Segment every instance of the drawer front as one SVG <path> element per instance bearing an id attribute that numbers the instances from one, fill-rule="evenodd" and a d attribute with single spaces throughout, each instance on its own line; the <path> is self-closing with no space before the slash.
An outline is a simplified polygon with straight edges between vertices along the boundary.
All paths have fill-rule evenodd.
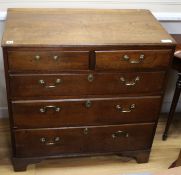
<path id="1" fill-rule="evenodd" d="M 164 82 L 165 72 L 138 72 L 136 73 L 106 73 L 84 74 L 70 74 L 48 75 L 16 75 L 11 75 L 10 79 L 11 93 L 11 97 L 35 97 L 72 96 L 79 94 L 80 95 L 101 95 L 108 94 L 106 95 L 123 94 L 129 94 L 153 92 L 158 92 L 162 91 L 163 86 Z"/>
<path id="2" fill-rule="evenodd" d="M 26 156 L 40 156 L 53 155 L 64 154 L 64 155 L 68 154 L 89 153 L 112 152 L 116 152 L 134 150 L 138 150 L 147 149 L 151 147 L 152 140 L 154 128 L 154 124 L 137 124 L 139 125 L 133 124 L 135 125 L 124 125 L 108 126 L 92 127 L 82 128 L 84 127 L 76 128 L 66 128 L 54 129 L 32 130 L 18 130 L 14 131 L 15 138 L 16 144 L 16 151 L 17 157 Z"/>
<path id="3" fill-rule="evenodd" d="M 54 71 L 75 70 L 87 70 L 89 67 L 89 52 L 83 51 L 66 51 L 36 51 L 38 52 L 30 51 L 8 51 L 8 56 L 9 70 L 13 72 L 24 71 Z"/>
<path id="4" fill-rule="evenodd" d="M 89 99 L 66 99 L 59 101 L 46 101 L 20 102 L 16 102 L 12 103 L 12 106 L 14 125 L 17 128 L 35 128 L 68 126 L 91 125 L 113 124 L 128 123 L 153 122 L 157 119 L 161 102 L 161 97 L 159 96 L 151 97 L 143 97 L 121 98 L 107 98 L 95 99 L 97 98 Z"/>
<path id="5" fill-rule="evenodd" d="M 104 70 L 108 69 L 119 70 L 133 69 L 154 68 L 164 68 L 168 66 L 169 65 L 172 52 L 172 50 L 122 50 L 120 51 L 96 51 L 96 70 Z"/>

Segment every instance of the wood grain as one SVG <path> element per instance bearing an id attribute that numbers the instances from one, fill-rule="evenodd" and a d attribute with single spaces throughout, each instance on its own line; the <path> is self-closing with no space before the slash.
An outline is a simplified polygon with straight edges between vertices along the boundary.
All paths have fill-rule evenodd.
<path id="1" fill-rule="evenodd" d="M 58 50 L 52 51 L 46 51 L 48 50 L 40 51 L 34 51 L 28 50 L 30 51 L 9 51 L 8 54 L 9 71 L 14 71 L 12 72 L 21 71 L 62 71 L 83 70 L 87 70 L 89 67 L 89 52 L 83 51 L 56 51 Z M 36 58 L 38 55 L 38 61 Z"/>
<path id="2" fill-rule="evenodd" d="M 166 79 L 167 70 L 174 52 L 175 44 L 171 36 L 165 31 L 151 14 L 146 10 L 124 10 L 50 9 L 11 9 L 8 13 L 5 30 L 2 43 L 3 47 L 10 118 L 13 150 L 12 161 L 15 171 L 24 171 L 29 163 L 36 163 L 45 159 L 51 158 L 107 154 L 114 153 L 125 156 L 130 156 L 136 159 L 138 163 L 144 163 L 148 162 L 152 143 L 157 123 L 159 108 L 163 98 L 164 86 Z M 68 103 L 68 107 L 64 114 L 64 125 L 50 128 L 47 124 L 53 122 L 52 116 L 47 118 L 48 121 L 43 124 L 49 128 L 41 128 L 41 121 L 37 121 L 40 128 L 33 128 L 32 124 L 30 128 L 18 128 L 14 124 L 14 110 L 26 122 L 27 113 L 26 108 L 29 103 L 33 104 L 32 108 L 36 111 L 40 104 L 45 102 L 47 105 L 53 102 L 53 106 L 61 103 L 65 108 Z M 117 113 L 111 110 L 116 98 L 124 95 L 125 100 L 119 99 L 120 107 L 123 112 L 132 112 L 134 108 L 130 108 L 130 103 L 134 102 L 138 109 L 134 116 L 128 115 L 131 119 L 117 120 Z M 123 130 L 128 130 L 130 134 L 129 139 L 124 137 L 123 144 L 110 140 L 110 133 L 118 131 L 121 135 L 126 132 Z M 123 54 L 128 54 L 131 60 L 124 65 L 118 63 Z M 66 145 L 63 141 L 63 148 L 54 143 L 57 134 L 64 138 Z M 85 104 L 81 104 L 85 100 L 87 105 L 90 99 L 94 107 L 85 110 Z M 68 116 L 68 112 L 71 112 L 71 117 L 81 117 L 77 120 L 68 120 L 66 126 L 66 120 Z M 57 107 L 48 106 L 48 112 L 57 112 Z M 40 143 L 41 137 L 46 137 L 43 142 L 47 146 L 53 145 L 56 147 L 45 147 Z M 106 118 L 109 113 L 113 122 L 116 122 L 111 125 L 111 120 Z M 87 127 L 90 131 L 90 135 L 83 132 Z M 72 129 L 71 121 L 75 121 L 76 126 Z M 145 54 L 145 60 L 140 62 L 139 59 L 143 59 L 141 54 Z M 151 100 L 142 96 L 152 96 Z M 163 38 L 171 42 L 162 42 Z M 105 101 L 105 98 L 110 98 L 110 101 Z M 23 111 L 21 111 L 22 104 L 24 104 Z M 95 124 L 87 126 L 89 122 Z M 91 110 L 90 115 L 86 112 Z M 158 97 L 156 101 L 154 95 Z M 32 116 L 38 118 L 36 114 Z M 139 115 L 143 118 L 139 120 Z M 89 116 L 89 120 L 84 119 Z M 62 122 L 57 119 L 57 123 Z M 72 103 L 78 100 L 78 103 Z M 105 109 L 110 111 L 106 113 Z M 130 124 L 121 124 L 125 122 Z M 139 99 L 144 98 L 144 101 Z M 137 66 L 128 65 L 133 64 Z"/>
<path id="3" fill-rule="evenodd" d="M 161 138 L 165 126 L 166 120 L 166 116 L 162 116 L 159 121 L 156 134 L 154 140 L 151 154 L 149 162 L 146 164 L 136 164 L 134 160 L 130 158 L 115 156 L 102 156 L 79 158 L 70 158 L 47 160 L 35 165 L 29 165 L 26 172 L 15 173 L 18 175 L 47 175 L 51 174 L 60 175 L 58 174 L 67 175 L 73 174 L 78 175 L 86 175 L 84 174 L 93 175 L 98 175 L 102 174 L 107 175 L 115 175 L 129 173 L 144 172 L 148 172 L 153 173 L 160 172 L 167 169 L 178 157 L 180 151 L 181 133 L 181 125 L 180 114 L 177 114 L 170 129 L 170 136 L 167 141 L 163 142 Z M 7 119 L 2 119 L 3 116 L 1 116 L 0 123 L 0 153 L 1 157 L 0 172 L 2 174 L 14 175 L 10 159 L 11 159 L 10 154 L 11 147 L 10 144 L 9 123 Z"/>
<path id="4" fill-rule="evenodd" d="M 110 95 L 129 94 L 133 94 L 150 93 L 148 92 L 156 93 L 156 92 L 161 94 L 164 87 L 165 71 L 161 71 L 159 72 L 136 72 L 120 73 L 116 73 L 92 72 L 93 77 L 93 81 L 89 83 L 88 79 L 89 73 L 85 73 L 77 74 L 79 73 L 48 74 L 50 75 L 42 74 L 31 74 L 25 75 L 27 74 L 14 75 L 14 74 L 10 76 L 10 80 L 11 94 L 12 98 L 21 97 L 35 97 L 40 99 L 43 97 L 51 97 L 60 96 L 58 97 L 66 96 L 89 95 Z M 134 83 L 136 84 L 132 86 L 125 85 L 125 83 L 134 82 L 137 76 L 140 79 Z M 57 79 L 61 79 L 62 82 L 59 84 L 55 84 Z M 44 80 L 45 85 L 41 85 L 38 80 Z M 57 85 L 53 88 L 48 88 L 44 87 L 50 85 Z M 125 81 L 120 80 L 121 77 L 123 77 Z M 147 85 L 145 88 L 145 84 Z"/>
<path id="5" fill-rule="evenodd" d="M 160 108 L 161 98 L 160 96 L 153 96 L 149 97 L 139 97 L 123 98 L 119 97 L 115 98 L 107 98 L 79 99 L 73 99 L 75 100 L 68 99 L 64 99 L 52 101 L 47 100 L 41 101 L 13 101 L 12 105 L 14 124 L 14 128 L 46 128 L 66 126 L 80 126 L 110 124 L 119 124 L 149 122 L 153 122 L 158 119 L 156 118 Z M 52 106 L 59 107 L 60 111 L 56 112 L 54 108 L 48 109 L 44 113 L 39 111 L 46 106 Z M 135 108 L 125 114 L 122 110 L 130 110 L 130 106 L 134 104 Z M 87 102 L 91 104 L 89 108 L 85 107 Z M 119 110 L 117 106 L 121 108 Z"/>
<path id="6" fill-rule="evenodd" d="M 154 123 L 145 123 L 141 124 L 114 125 L 89 126 L 79 127 L 64 127 L 55 129 L 41 129 L 35 130 L 31 129 L 27 130 L 18 130 L 14 131 L 16 142 L 16 157 L 27 157 L 50 156 L 57 156 L 63 154 L 66 158 L 66 154 L 72 154 L 79 155 L 87 153 L 87 154 L 100 153 L 119 153 L 122 151 L 128 151 L 143 150 L 150 149 L 152 141 L 152 137 L 154 130 Z M 124 133 L 114 138 L 111 136 L 119 131 Z M 43 144 L 40 140 L 41 138 L 45 138 L 45 142 Z M 55 141 L 55 137 L 59 137 L 60 141 Z M 142 134 L 144 131 L 144 135 Z"/>
<path id="7" fill-rule="evenodd" d="M 138 69 L 140 70 L 145 68 L 150 69 L 154 69 L 167 67 L 169 65 L 170 61 L 170 59 L 169 59 L 172 53 L 172 50 L 115 50 L 113 51 L 95 51 L 96 53 L 96 65 L 95 69 L 98 70 L 129 70 Z M 126 60 L 125 61 L 124 56 L 128 56 L 128 60 Z M 143 59 L 140 59 L 140 56 L 143 55 Z"/>
<path id="8" fill-rule="evenodd" d="M 167 33 L 159 23 L 151 14 L 148 10 L 109 10 L 71 9 L 9 9 L 8 12 L 4 36 L 2 42 L 3 46 L 40 46 L 48 46 L 87 45 L 128 45 L 143 44 L 148 45 L 152 44 L 163 45 L 171 45 L 175 43 L 174 39 Z M 170 39 L 173 43 L 162 43 L 161 40 L 164 39 Z M 7 44 L 7 41 L 13 41 L 13 44 Z"/>

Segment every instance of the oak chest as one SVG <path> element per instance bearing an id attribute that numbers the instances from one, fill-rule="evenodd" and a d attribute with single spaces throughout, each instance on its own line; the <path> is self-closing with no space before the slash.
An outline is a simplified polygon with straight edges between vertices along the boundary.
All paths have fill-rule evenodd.
<path id="1" fill-rule="evenodd" d="M 15 171 L 25 171 L 28 164 L 35 163 L 47 158 L 81 156 L 109 154 L 115 154 L 134 157 L 138 163 L 143 163 L 148 161 L 165 87 L 167 71 L 175 48 L 175 42 L 171 37 L 159 24 L 149 11 L 145 10 L 100 10 L 74 9 L 9 9 L 2 43 L 4 58 L 6 80 L 12 143 L 13 150 L 12 155 L 12 161 Z"/>

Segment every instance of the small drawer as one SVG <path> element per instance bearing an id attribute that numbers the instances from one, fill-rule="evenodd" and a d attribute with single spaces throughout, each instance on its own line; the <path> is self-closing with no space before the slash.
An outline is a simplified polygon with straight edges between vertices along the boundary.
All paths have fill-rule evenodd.
<path id="1" fill-rule="evenodd" d="M 132 69 L 155 68 L 163 68 L 168 67 L 172 54 L 172 50 L 119 50 L 115 51 L 96 51 L 96 70 L 122 70 Z"/>
<path id="2" fill-rule="evenodd" d="M 78 70 L 87 70 L 89 67 L 89 52 L 85 51 L 8 51 L 8 57 L 9 69 L 11 72 L 30 71 L 51 71 Z"/>
<path id="3" fill-rule="evenodd" d="M 127 94 L 148 93 L 161 92 L 162 90 L 165 78 L 165 71 L 161 72 L 145 72 L 123 73 L 107 73 L 73 74 L 68 74 L 46 75 L 11 75 L 10 78 L 11 95 L 13 98 L 18 97 L 44 97 L 65 96 L 76 96 L 77 94 L 82 95 L 104 95 L 104 94 L 108 95 Z"/>
<path id="4" fill-rule="evenodd" d="M 151 97 L 137 97 L 127 98 L 129 97 L 121 98 L 102 98 L 80 99 L 65 99 L 57 101 L 22 101 L 16 101 L 12 103 L 12 107 L 14 126 L 16 128 L 45 128 L 65 126 L 95 125 L 110 124 L 118 124 L 148 122 L 153 122 L 157 120 L 161 102 L 161 96 L 153 96 Z"/>
<path id="5" fill-rule="evenodd" d="M 151 124 L 138 124 L 126 125 L 106 126 L 102 126 L 94 127 L 96 126 L 73 128 L 47 129 L 31 130 L 14 130 L 15 143 L 16 151 L 16 157 L 27 156 L 27 157 L 36 156 L 61 155 L 81 153 L 93 153 L 116 152 L 125 151 L 138 150 L 149 149 L 151 146 L 154 129 L 154 124 L 150 123 Z"/>

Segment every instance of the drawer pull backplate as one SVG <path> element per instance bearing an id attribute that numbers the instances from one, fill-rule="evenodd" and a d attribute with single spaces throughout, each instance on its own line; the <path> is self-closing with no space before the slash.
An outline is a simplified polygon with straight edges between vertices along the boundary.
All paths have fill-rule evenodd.
<path id="1" fill-rule="evenodd" d="M 36 61 L 39 61 L 40 60 L 40 56 L 38 55 L 36 55 L 35 58 Z"/>
<path id="2" fill-rule="evenodd" d="M 58 85 L 63 82 L 62 81 L 61 79 L 56 79 L 55 83 L 51 85 L 46 85 L 46 83 L 42 78 L 40 81 L 39 79 L 39 84 L 46 88 L 54 88 L 58 86 L 56 85 Z"/>
<path id="3" fill-rule="evenodd" d="M 114 139 L 118 137 L 124 137 L 128 138 L 129 136 L 129 134 L 127 132 L 123 131 L 116 131 L 116 132 L 112 134 L 112 138 Z"/>
<path id="4" fill-rule="evenodd" d="M 42 137 L 41 139 L 40 137 L 40 142 L 46 145 L 47 146 L 55 145 L 56 144 L 60 143 L 60 137 L 56 137 L 52 139 L 50 139 L 50 141 L 44 137 Z"/>
<path id="5" fill-rule="evenodd" d="M 54 57 L 53 55 L 53 58 L 56 62 L 59 58 L 59 56 L 55 55 Z"/>
<path id="6" fill-rule="evenodd" d="M 143 61 L 145 57 L 145 55 L 144 54 L 140 54 L 139 59 L 137 60 L 132 60 L 128 55 L 124 55 L 123 58 L 124 61 L 127 61 L 131 64 L 138 64 L 142 62 L 143 62 Z"/>
<path id="7" fill-rule="evenodd" d="M 56 112 L 60 112 L 61 108 L 56 106 L 46 106 L 41 108 L 40 107 L 40 112 L 43 113 L 47 112 L 48 109 L 52 109 Z"/>
<path id="8" fill-rule="evenodd" d="M 123 77 L 120 78 L 121 82 L 123 82 L 125 86 L 135 86 L 136 84 L 140 79 L 139 75 L 138 77 L 137 75 L 133 80 L 129 81 L 125 80 L 125 78 Z"/>
<path id="9" fill-rule="evenodd" d="M 120 105 L 116 105 L 116 107 L 120 112 L 124 113 L 128 113 L 132 111 L 134 108 L 135 110 L 135 104 L 131 104 L 129 108 L 127 109 L 122 108 Z"/>

